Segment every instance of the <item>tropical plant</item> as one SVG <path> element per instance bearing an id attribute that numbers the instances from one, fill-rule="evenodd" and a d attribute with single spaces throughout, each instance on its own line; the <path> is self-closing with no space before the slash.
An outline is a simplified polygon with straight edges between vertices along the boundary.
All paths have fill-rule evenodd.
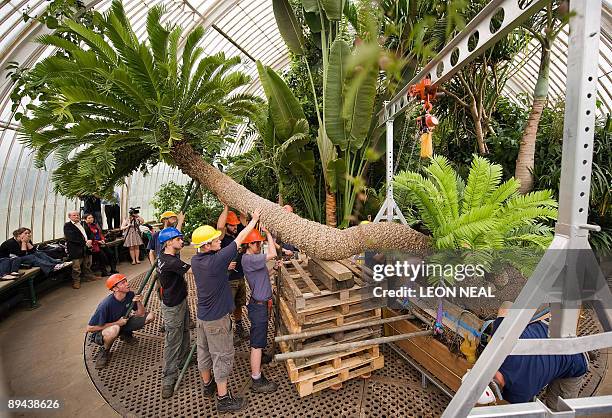
<path id="1" fill-rule="evenodd" d="M 183 234 L 189 239 L 192 232 L 198 227 L 204 224 L 215 225 L 218 218 L 223 209 L 222 204 L 209 192 L 198 188 L 195 192 L 194 196 L 190 197 L 188 206 L 185 211 L 185 220 L 182 229 Z M 152 199 L 151 203 L 154 208 L 154 215 L 157 220 L 164 211 L 171 210 L 179 213 L 186 194 L 191 191 L 189 183 L 183 186 L 171 181 L 161 186 Z"/>
<path id="2" fill-rule="evenodd" d="M 542 113 L 547 101 L 549 85 L 549 77 L 552 45 L 558 35 L 569 20 L 569 8 L 567 0 L 558 0 L 549 2 L 545 9 L 531 16 L 523 26 L 540 45 L 540 60 L 538 76 L 534 89 L 530 113 L 521 140 L 518 155 L 516 162 L 515 176 L 521 183 L 520 192 L 525 193 L 531 191 L 534 185 L 533 173 L 537 133 Z"/>
<path id="3" fill-rule="evenodd" d="M 264 109 L 258 114 L 253 116 L 250 123 L 253 127 L 251 134 L 257 136 L 252 149 L 246 153 L 233 159 L 227 173 L 242 185 L 252 176 L 256 176 L 261 181 L 261 174 L 265 173 L 275 179 L 273 187 L 276 192 L 272 198 L 277 196 L 279 205 L 284 204 L 295 182 L 300 191 L 300 197 L 307 211 L 308 218 L 320 222 L 321 214 L 317 196 L 314 189 L 315 179 L 313 173 L 315 161 L 312 150 L 305 149 L 305 145 L 309 142 L 308 133 L 308 125 L 305 119 L 301 118 L 291 127 L 290 137 L 283 136 L 281 126 L 277 130 L 275 121 L 281 125 L 286 122 L 281 116 L 288 114 L 281 111 L 276 103 L 270 110 Z M 271 88 L 270 84 L 281 79 L 266 79 L 266 88 Z M 288 92 L 285 97 L 292 97 Z M 277 117 L 276 113 L 280 113 L 281 118 Z M 292 206 L 296 203 L 291 200 Z"/>
<path id="4" fill-rule="evenodd" d="M 55 187 L 65 194 L 73 196 L 85 192 L 104 192 L 138 169 L 144 169 L 163 160 L 178 167 L 225 203 L 246 213 L 259 207 L 264 210 L 260 220 L 272 231 L 309 254 L 327 259 L 343 258 L 370 248 L 394 248 L 424 251 L 430 246 L 428 238 L 407 227 L 393 224 L 360 226 L 343 231 L 335 230 L 284 211 L 281 207 L 254 194 L 217 169 L 210 163 L 230 138 L 229 129 L 257 111 L 258 101 L 255 97 L 236 92 L 249 82 L 248 76 L 231 69 L 239 62 L 238 58 L 225 58 L 223 54 L 203 57 L 204 50 L 199 46 L 205 31 L 200 27 L 185 35 L 183 48 L 179 50 L 182 32 L 180 27 L 166 27 L 159 22 L 165 10 L 161 7 L 151 7 L 146 22 L 148 42 L 139 41 L 120 1 L 114 0 L 109 11 L 103 15 L 96 14 L 95 19 L 100 34 L 67 18 L 57 30 L 71 33 L 80 43 L 75 44 L 55 35 L 43 35 L 38 42 L 61 49 L 64 54 L 46 58 L 31 69 L 28 76 L 45 87 L 32 103 L 30 112 L 22 118 L 21 136 L 24 142 L 35 150 L 37 163 L 41 166 L 52 153 L 60 163 L 53 176 Z"/>
<path id="5" fill-rule="evenodd" d="M 430 165 L 424 169 L 426 177 L 416 172 L 401 172 L 395 176 L 394 183 L 403 198 L 402 203 L 416 206 L 423 224 L 432 234 L 434 247 L 438 249 L 499 249 L 512 245 L 535 245 L 545 249 L 552 238 L 552 229 L 541 221 L 557 218 L 556 202 L 550 190 L 537 191 L 523 196 L 517 194 L 519 182 L 513 178 L 501 183 L 502 169 L 500 165 L 491 163 L 483 157 L 474 156 L 467 182 L 462 179 L 451 166 L 447 158 L 435 155 L 431 160 Z"/>
<path id="6" fill-rule="evenodd" d="M 398 190 L 398 204 L 408 212 L 414 207 L 425 228 L 432 234 L 434 247 L 439 251 L 428 260 L 442 264 L 481 264 L 487 272 L 499 272 L 502 265 L 512 264 L 528 275 L 539 257 L 527 257 L 535 254 L 532 248 L 526 253 L 522 247 L 535 247 L 540 250 L 547 248 L 552 239 L 552 228 L 546 222 L 557 218 L 556 202 L 549 189 L 522 195 L 518 193 L 520 183 L 513 177 L 501 184 L 502 166 L 490 163 L 486 158 L 475 155 L 466 182 L 462 179 L 452 167 L 447 158 L 435 155 L 424 170 L 425 176 L 416 172 L 402 172 L 395 176 L 394 183 Z M 453 276 L 433 277 L 429 280 L 452 282 Z"/>
<path id="7" fill-rule="evenodd" d="M 377 89 L 379 65 L 381 50 L 377 42 L 380 18 L 378 9 L 368 2 L 362 1 L 355 5 L 341 1 L 326 1 L 322 2 L 304 1 L 299 4 L 297 10 L 303 21 L 303 26 L 288 0 L 273 0 L 273 7 L 279 31 L 292 53 L 301 57 L 305 56 L 307 42 L 304 33 L 308 33 L 320 47 L 322 60 L 322 94 L 318 95 L 319 87 L 315 86 L 312 68 L 309 62 L 303 59 L 309 78 L 318 122 L 317 145 L 326 187 L 325 211 L 327 226 L 337 226 L 339 208 L 341 225 L 347 227 L 353 210 L 356 197 L 365 188 L 362 176 L 369 156 L 374 154 L 368 152 L 370 142 L 373 136 L 373 112 Z M 355 28 L 357 45 L 353 48 L 349 43 L 352 37 L 348 30 L 348 21 Z"/>

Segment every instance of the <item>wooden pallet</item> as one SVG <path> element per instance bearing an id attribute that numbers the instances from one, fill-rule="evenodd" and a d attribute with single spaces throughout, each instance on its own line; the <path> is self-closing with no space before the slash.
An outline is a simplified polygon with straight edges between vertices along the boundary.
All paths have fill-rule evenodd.
<path id="1" fill-rule="evenodd" d="M 381 317 L 381 312 L 380 301 L 376 300 L 372 300 L 337 306 L 333 306 L 311 313 L 303 313 L 297 314 L 289 307 L 289 303 L 283 298 L 280 298 L 280 314 L 283 322 L 290 333 L 297 333 L 310 330 L 320 329 L 377 319 Z"/>
<path id="2" fill-rule="evenodd" d="M 292 359 L 286 361 L 286 365 L 291 382 L 295 383 L 299 396 L 303 397 L 357 377 L 368 374 L 375 370 L 384 367 L 384 356 L 380 354 L 378 345 L 356 349 L 345 352 L 318 356 L 307 361 L 301 365 L 296 365 Z M 289 350 L 285 342 L 280 342 L 281 351 L 285 352 Z"/>
<path id="3" fill-rule="evenodd" d="M 381 307 L 384 302 L 381 298 L 375 298 L 373 294 L 374 285 L 366 284 L 362 282 L 357 282 L 350 288 L 333 291 L 328 289 L 324 284 L 303 269 L 299 270 L 295 269 L 289 270 L 283 266 L 281 268 L 281 293 L 291 310 L 297 315 L 302 313 L 306 313 L 310 314 L 323 311 L 334 306 L 346 305 L 373 299 L 378 300 Z"/>
<path id="4" fill-rule="evenodd" d="M 353 272 L 343 264 L 336 261 L 329 261 L 312 258 L 307 265 L 307 269 L 312 275 L 312 276 L 320 281 L 325 285 L 327 289 L 333 291 L 352 288 L 355 283 Z M 294 263 L 294 267 L 299 268 L 300 266 Z"/>
<path id="5" fill-rule="evenodd" d="M 366 327 L 344 332 L 339 332 L 303 339 L 286 341 L 290 351 L 297 351 L 314 348 L 329 346 L 341 343 L 345 343 L 364 340 L 374 338 L 381 336 L 382 328 L 381 326 L 374 326 L 372 327 Z M 280 328 L 283 334 L 291 334 L 281 321 Z M 301 364 L 303 359 L 296 359 L 296 364 Z"/>

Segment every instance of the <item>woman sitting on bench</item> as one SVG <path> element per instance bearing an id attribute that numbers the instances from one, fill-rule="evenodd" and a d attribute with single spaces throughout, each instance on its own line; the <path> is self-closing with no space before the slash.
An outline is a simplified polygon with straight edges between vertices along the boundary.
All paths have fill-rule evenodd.
<path id="1" fill-rule="evenodd" d="M 0 245 L 0 259 L 10 259 L 12 263 L 11 270 L 13 270 L 16 264 L 14 259 L 18 257 L 20 265 L 27 264 L 33 267 L 39 267 L 45 275 L 71 265 L 71 262 L 64 262 L 53 258 L 41 251 L 37 251 L 31 243 L 31 231 L 29 228 L 21 227 L 13 232 L 13 237 Z M 13 279 L 19 277 L 18 275 L 10 274 Z M 1 278 L 5 279 L 6 275 Z"/>

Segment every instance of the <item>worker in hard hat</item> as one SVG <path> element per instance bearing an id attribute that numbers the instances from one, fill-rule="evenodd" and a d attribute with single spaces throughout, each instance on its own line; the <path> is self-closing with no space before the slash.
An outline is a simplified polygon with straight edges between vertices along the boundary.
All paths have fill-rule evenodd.
<path id="1" fill-rule="evenodd" d="M 241 262 L 242 251 L 239 249 L 238 253 L 228 267 L 231 289 L 235 307 L 233 315 L 235 326 L 235 330 L 236 342 L 247 338 L 248 335 L 242 322 L 242 309 L 246 304 L 246 289 Z M 221 248 L 228 246 L 234 241 L 238 233 L 242 231 L 247 223 L 245 214 L 241 213 L 239 218 L 233 211 L 229 211 L 229 207 L 226 204 L 217 221 L 217 229 L 221 231 Z"/>
<path id="2" fill-rule="evenodd" d="M 107 366 L 110 356 L 110 350 L 114 341 L 119 337 L 127 344 L 133 344 L 138 342 L 133 335 L 133 331 L 138 330 L 154 320 L 154 314 L 146 312 L 143 304 L 141 295 L 136 295 L 131 290 L 125 274 L 113 274 L 106 281 L 106 286 L 112 293 L 102 300 L 90 320 L 86 330 L 90 335 L 91 341 L 101 346 L 98 352 L 95 364 L 95 369 L 101 369 Z M 126 312 L 133 300 L 134 314 L 126 318 Z"/>
<path id="3" fill-rule="evenodd" d="M 184 222 L 185 217 L 182 212 L 176 213 L 172 211 L 164 211 L 160 217 L 160 222 L 162 222 L 162 228 L 158 231 L 154 233 L 147 246 L 149 261 L 153 264 L 162 251 L 162 247 L 159 241 L 159 235 L 162 230 L 169 227 L 173 227 L 180 231 L 182 230 L 182 226 Z"/>
<path id="4" fill-rule="evenodd" d="M 173 211 L 164 211 L 160 216 L 160 222 L 162 222 L 162 228 L 158 231 L 154 233 L 147 246 L 149 260 L 152 265 L 160 255 L 163 250 L 163 246 L 159 241 L 159 235 L 163 230 L 172 227 L 181 232 L 185 217 L 182 212 L 176 213 Z M 161 288 L 157 283 L 154 289 L 161 300 Z M 160 332 L 165 332 L 165 324 L 162 320 L 160 327 Z M 175 257 L 180 258 L 180 251 L 175 254 Z M 194 329 L 194 324 L 190 321 L 190 328 Z M 155 276 L 153 279 L 156 280 Z"/>
<path id="5" fill-rule="evenodd" d="M 254 228 L 262 211 L 258 208 L 253 214 L 251 220 L 229 245 L 222 248 L 220 238 L 223 232 L 207 225 L 197 228 L 192 235 L 192 243 L 199 251 L 191 260 L 196 284 L 198 300 L 197 315 L 197 348 L 198 366 L 204 386 L 204 394 L 209 397 L 213 397 L 216 387 L 217 399 L 217 409 L 218 413 L 241 410 L 246 406 L 243 398 L 232 396 L 228 389 L 227 381 L 233 367 L 234 353 L 231 313 L 235 310 L 234 299 L 231 291 L 228 267 L 238 254 L 238 249 L 246 237 Z"/>
<path id="6" fill-rule="evenodd" d="M 165 336 L 162 375 L 162 398 L 170 398 L 173 394 L 174 387 L 181 365 L 181 361 L 187 357 L 190 347 L 189 322 L 189 313 L 187 301 L 187 284 L 184 276 L 189 271 L 191 266 L 180 259 L 177 254 L 183 247 L 183 234 L 177 228 L 167 227 L 160 232 L 158 238 L 163 250 L 159 256 L 156 269 L 158 279 L 162 289 L 161 312 L 165 327 Z"/>
<path id="7" fill-rule="evenodd" d="M 252 379 L 251 390 L 257 393 L 268 393 L 276 391 L 278 387 L 276 383 L 267 380 L 261 369 L 263 351 L 266 347 L 267 339 L 268 322 L 272 308 L 272 289 L 269 274 L 267 267 L 267 262 L 276 258 L 277 254 L 274 238 L 266 229 L 262 228 L 267 237 L 268 249 L 266 254 L 261 254 L 262 244 L 264 239 L 258 230 L 254 229 L 248 234 L 243 243 L 245 252 L 242 258 L 242 263 L 245 276 L 251 290 L 251 296 L 247 306 L 250 325 L 250 344 L 251 350 L 250 354 L 251 374 Z"/>
<path id="8" fill-rule="evenodd" d="M 554 411 L 558 411 L 558 401 L 559 397 L 566 399 L 577 398 L 582 384 L 583 378 L 588 371 L 589 365 L 588 356 L 584 353 L 569 355 L 511 355 L 506 358 L 494 376 L 494 380 L 500 388 L 503 398 L 510 403 L 521 403 L 530 402 L 543 389 L 547 387 L 545 399 L 546 405 Z M 533 320 L 529 323 L 520 336 L 521 339 L 548 339 L 548 325 L 541 317 Z M 512 302 L 505 301 L 498 311 L 498 317 L 492 324 L 493 332 L 495 332 L 508 312 L 512 307 Z"/>

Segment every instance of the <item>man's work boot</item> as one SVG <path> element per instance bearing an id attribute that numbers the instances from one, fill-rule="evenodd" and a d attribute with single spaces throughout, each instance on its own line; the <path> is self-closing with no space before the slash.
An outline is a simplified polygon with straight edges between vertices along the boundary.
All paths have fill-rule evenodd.
<path id="1" fill-rule="evenodd" d="M 279 386 L 274 382 L 267 380 L 262 372 L 259 379 L 252 379 L 251 391 L 258 393 L 268 393 L 275 392 Z"/>
<path id="2" fill-rule="evenodd" d="M 220 413 L 230 412 L 237 411 L 244 409 L 246 405 L 246 403 L 244 399 L 240 397 L 233 397 L 229 390 L 226 395 L 222 397 L 217 397 L 217 411 Z"/>
<path id="3" fill-rule="evenodd" d="M 97 355 L 95 362 L 95 369 L 101 369 L 105 368 L 108 364 L 110 355 L 108 350 L 104 348 L 100 348 Z"/>
<path id="4" fill-rule="evenodd" d="M 162 385 L 162 390 L 161 395 L 163 399 L 166 399 L 172 397 L 174 389 L 175 388 L 171 385 L 164 385 L 163 387 Z"/>
<path id="5" fill-rule="evenodd" d="M 217 386 L 213 376 L 211 380 L 207 385 L 202 382 L 203 392 L 204 390 L 204 396 L 208 398 L 212 398 L 216 393 L 217 389 Z"/>
<path id="6" fill-rule="evenodd" d="M 81 285 L 80 286 L 80 281 L 73 281 L 72 284 L 72 288 L 75 289 L 80 289 Z"/>
<path id="7" fill-rule="evenodd" d="M 102 278 L 101 276 L 86 276 L 80 281 L 85 282 L 91 282 L 99 280 L 103 279 Z"/>

